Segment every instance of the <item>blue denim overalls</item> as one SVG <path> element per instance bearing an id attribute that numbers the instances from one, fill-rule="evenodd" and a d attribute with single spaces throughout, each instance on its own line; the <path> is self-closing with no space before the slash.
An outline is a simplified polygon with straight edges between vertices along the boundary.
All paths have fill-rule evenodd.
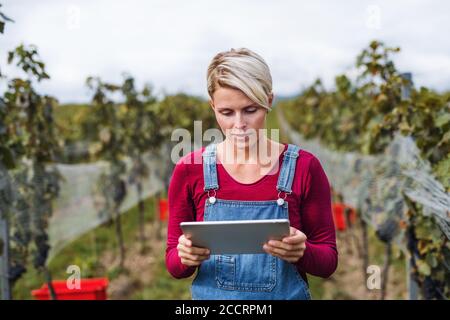
<path id="1" fill-rule="evenodd" d="M 286 299 L 291 300 L 298 299 L 302 300 L 311 299 L 309 289 L 306 283 L 298 272 L 295 265 L 268 254 L 211 255 L 209 259 L 202 262 L 191 287 L 192 299 L 215 299 L 226 300 L 230 299 L 261 300 L 279 300 Z M 288 210 L 288 202 L 284 200 L 291 192 L 291 188 L 295 172 L 296 162 L 300 148 L 294 145 L 289 144 L 284 156 L 277 184 L 278 200 L 258 201 L 241 201 L 217 199 L 215 196 L 218 185 L 216 165 L 216 143 L 207 146 L 203 153 L 204 190 L 208 193 L 208 198 L 205 203 L 204 221 L 231 220 L 289 219 Z"/>

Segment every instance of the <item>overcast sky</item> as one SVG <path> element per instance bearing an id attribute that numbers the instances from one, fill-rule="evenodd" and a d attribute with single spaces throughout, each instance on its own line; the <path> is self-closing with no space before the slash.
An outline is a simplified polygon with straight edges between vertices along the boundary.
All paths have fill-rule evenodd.
<path id="1" fill-rule="evenodd" d="M 91 98 L 85 84 L 86 77 L 94 75 L 109 81 L 120 81 L 122 72 L 132 73 L 140 86 L 145 82 L 151 82 L 158 93 L 173 93 L 181 91 L 206 97 L 206 70 L 210 60 L 218 52 L 238 47 L 250 48 L 264 57 L 271 68 L 275 95 L 293 95 L 320 76 L 329 88 L 336 74 L 350 72 L 357 55 L 372 39 L 379 39 L 392 46 L 400 46 L 402 51 L 395 60 L 400 71 L 412 71 L 415 85 L 423 85 L 439 90 L 450 90 L 450 1 L 429 0 L 425 1 L 411 0 L 371 1 L 354 0 L 340 1 L 277 1 L 251 0 L 247 1 L 159 0 L 133 1 L 77 0 L 1 0 L 3 13 L 16 21 L 6 25 L 5 35 L 0 35 L 0 67 L 9 76 L 15 75 L 13 68 L 6 67 L 6 53 L 22 42 L 36 45 L 52 79 L 38 86 L 40 92 L 56 96 L 62 102 L 86 102 Z"/>

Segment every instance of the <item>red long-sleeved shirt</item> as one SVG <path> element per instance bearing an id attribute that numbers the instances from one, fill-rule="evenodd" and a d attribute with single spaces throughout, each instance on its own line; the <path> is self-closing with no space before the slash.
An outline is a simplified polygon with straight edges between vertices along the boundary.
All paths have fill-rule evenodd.
<path id="1" fill-rule="evenodd" d="M 306 273 L 316 276 L 327 278 L 336 270 L 338 257 L 336 245 L 335 230 L 331 208 L 331 195 L 329 181 L 318 159 L 311 153 L 301 149 L 297 162 L 292 188 L 292 193 L 287 196 L 290 224 L 307 235 L 306 247 L 304 255 L 296 264 L 298 271 L 306 281 Z M 177 251 L 178 239 L 182 233 L 179 223 L 185 221 L 203 221 L 204 207 L 207 196 L 203 189 L 204 185 L 202 158 L 203 147 L 181 158 L 175 167 L 172 175 L 168 192 L 169 212 L 168 233 L 166 255 L 166 265 L 169 272 L 174 278 L 183 278 L 191 276 L 195 271 L 197 267 L 189 267 L 182 264 Z M 254 201 L 275 200 L 279 197 L 276 188 L 280 168 L 284 157 L 283 152 L 278 159 L 278 169 L 275 174 L 266 175 L 254 183 L 244 184 L 237 181 L 226 171 L 221 163 L 217 160 L 217 169 L 219 188 L 216 198 L 230 200 Z M 284 143 L 286 152 L 288 145 Z"/>

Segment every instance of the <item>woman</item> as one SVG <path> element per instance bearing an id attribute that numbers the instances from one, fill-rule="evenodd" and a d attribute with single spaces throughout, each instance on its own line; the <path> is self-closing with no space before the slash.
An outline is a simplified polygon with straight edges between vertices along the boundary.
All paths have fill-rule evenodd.
<path id="1" fill-rule="evenodd" d="M 337 266 L 337 253 L 334 227 L 331 211 L 330 185 L 318 159 L 312 154 L 294 145 L 280 144 L 261 133 L 265 127 L 267 113 L 271 110 L 273 98 L 271 74 L 265 61 L 258 54 L 243 48 L 217 54 L 210 63 L 207 74 L 207 84 L 210 102 L 218 123 L 225 136 L 225 141 L 218 143 L 213 143 L 182 158 L 175 167 L 168 192 L 169 202 L 169 219 L 166 258 L 167 269 L 174 278 L 186 278 L 198 271 L 191 288 L 192 299 L 311 299 L 305 273 L 327 278 L 334 272 Z M 270 241 L 264 245 L 265 254 L 217 255 L 210 256 L 207 248 L 194 247 L 191 242 L 182 232 L 179 225 L 185 221 L 273 219 L 290 219 L 290 235 L 279 241 Z M 261 155 L 260 150 L 267 150 L 267 156 Z"/>

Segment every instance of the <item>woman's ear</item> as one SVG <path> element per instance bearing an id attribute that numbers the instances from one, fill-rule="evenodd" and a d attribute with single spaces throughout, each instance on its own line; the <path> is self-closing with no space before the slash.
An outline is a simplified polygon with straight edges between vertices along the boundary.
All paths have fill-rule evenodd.
<path id="1" fill-rule="evenodd" d="M 272 108 L 272 104 L 274 96 L 274 94 L 272 93 L 270 93 L 269 98 L 269 107 Z"/>
<path id="2" fill-rule="evenodd" d="M 215 109 L 214 105 L 212 100 L 210 98 L 209 103 L 210 105 L 213 110 Z"/>

